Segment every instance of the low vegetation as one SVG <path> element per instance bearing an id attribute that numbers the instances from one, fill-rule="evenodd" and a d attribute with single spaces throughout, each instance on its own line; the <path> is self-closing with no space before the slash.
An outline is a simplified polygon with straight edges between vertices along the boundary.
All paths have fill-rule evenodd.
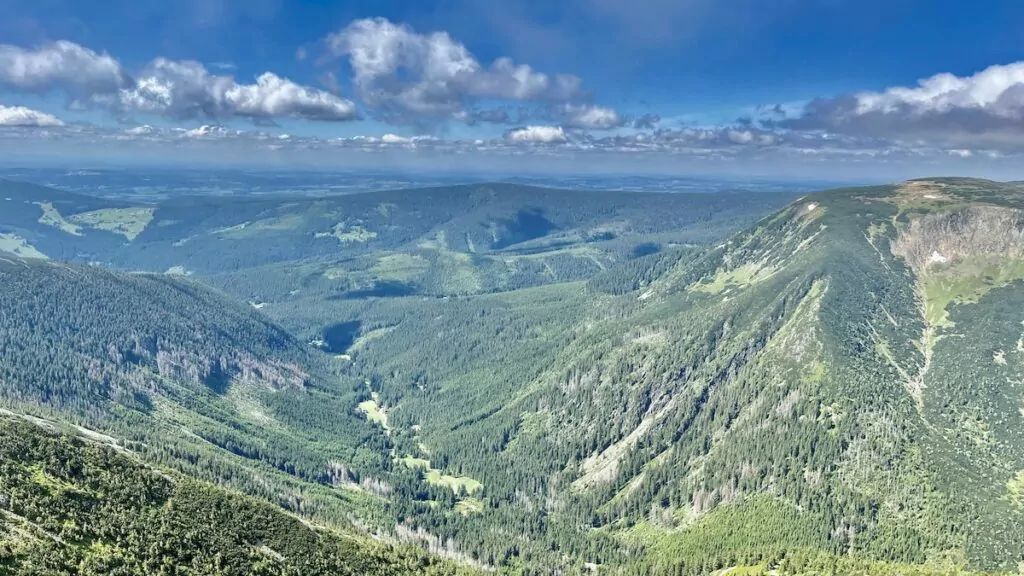
<path id="1" fill-rule="evenodd" d="M 76 214 L 70 217 L 71 221 L 82 226 L 110 232 L 122 235 L 130 242 L 142 233 L 152 220 L 155 211 L 154 207 L 136 207 L 134 208 L 109 208 Z"/>

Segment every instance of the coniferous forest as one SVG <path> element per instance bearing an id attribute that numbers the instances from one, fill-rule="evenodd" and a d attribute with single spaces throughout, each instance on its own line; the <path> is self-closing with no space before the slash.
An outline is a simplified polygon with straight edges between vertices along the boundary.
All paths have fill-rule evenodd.
<path id="1" fill-rule="evenodd" d="M 976 179 L 931 179 L 797 195 L 781 193 L 657 194 L 560 191 L 509 185 L 482 185 L 306 198 L 180 198 L 143 206 L 0 181 L 11 209 L 0 218 L 0 574 L 793 574 L 1013 574 L 1024 562 L 1024 187 Z"/>

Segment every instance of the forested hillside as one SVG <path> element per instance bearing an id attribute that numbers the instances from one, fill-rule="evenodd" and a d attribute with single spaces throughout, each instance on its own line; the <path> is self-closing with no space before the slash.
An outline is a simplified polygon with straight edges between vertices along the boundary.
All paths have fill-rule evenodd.
<path id="1" fill-rule="evenodd" d="M 736 565 L 787 566 L 787 570 L 838 565 L 874 572 L 1016 570 L 1024 552 L 1024 511 L 1019 504 L 1024 395 L 1018 361 L 1020 331 L 1014 302 L 1023 293 L 1019 269 L 1022 195 L 1017 186 L 981 181 L 943 180 L 812 194 L 714 249 L 652 255 L 582 281 L 441 303 L 408 298 L 273 306 L 267 311 L 299 334 L 340 318 L 358 323 L 349 350 L 353 373 L 370 379 L 388 416 L 389 434 L 405 463 L 418 462 L 481 482 L 482 513 L 456 518 L 437 515 L 424 520 L 433 532 L 464 542 L 498 563 L 556 546 L 574 559 L 639 571 L 701 573 Z M 551 543 L 536 549 L 487 534 L 494 523 Z"/>
<path id="2" fill-rule="evenodd" d="M 347 515 L 357 508 L 372 519 L 383 505 L 379 498 L 359 488 L 360 470 L 379 471 L 386 463 L 387 442 L 356 412 L 355 405 L 366 394 L 361 381 L 349 383 L 338 377 L 327 358 L 268 321 L 247 304 L 239 303 L 192 282 L 161 275 L 115 273 L 98 268 L 44 261 L 0 258 L 0 407 L 57 418 L 117 437 L 120 444 L 156 462 L 252 493 L 296 511 L 325 514 L 340 525 L 348 522 Z"/>
<path id="3" fill-rule="evenodd" d="M 185 574 L 342 576 L 399 575 L 449 575 L 477 573 L 408 547 L 395 548 L 359 536 L 315 528 L 272 505 L 198 481 L 145 466 L 130 455 L 97 441 L 54 434 L 39 425 L 0 415 L 0 574 L 57 576 Z"/>
<path id="4" fill-rule="evenodd" d="M 545 247 L 546 281 L 533 282 L 480 273 L 493 263 L 529 259 L 535 238 L 504 245 L 453 231 L 459 214 L 421 232 L 404 222 L 389 233 L 452 261 L 359 240 L 361 253 L 332 260 L 292 259 L 289 234 L 273 237 L 284 260 L 219 268 L 187 279 L 17 258 L 0 258 L 0 390 L 6 406 L 98 431 L 151 462 L 240 490 L 343 530 L 361 529 L 409 541 L 467 564 L 518 574 L 583 573 L 634 574 L 907 574 L 1016 573 L 1024 559 L 1024 315 L 1024 194 L 1018 185 L 966 179 L 934 179 L 810 194 L 733 235 L 645 247 L 635 241 L 692 233 L 687 215 L 656 203 L 543 213 L 559 230 L 582 229 L 572 218 L 628 218 L 640 236 L 576 240 L 569 250 L 601 245 L 600 265 L 562 275 Z M 719 207 L 707 221 L 729 229 L 728 208 Z M 384 236 L 383 221 L 364 216 L 364 231 Z M 238 302 L 199 283 L 208 282 L 250 301 Z M 474 248 L 444 244 L 453 238 L 473 239 Z"/>

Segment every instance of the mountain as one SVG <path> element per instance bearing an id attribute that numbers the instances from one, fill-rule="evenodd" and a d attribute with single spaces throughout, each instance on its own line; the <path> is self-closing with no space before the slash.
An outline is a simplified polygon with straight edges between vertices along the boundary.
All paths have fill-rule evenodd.
<path id="1" fill-rule="evenodd" d="M 378 471 L 386 460 L 387 443 L 354 407 L 370 394 L 360 382 L 341 379 L 330 359 L 273 324 L 251 307 L 190 281 L 172 276 L 107 271 L 101 268 L 34 259 L 0 259 L 0 408 L 62 421 L 118 438 L 118 443 L 150 461 L 259 496 L 290 509 L 344 526 L 357 509 L 369 520 L 382 509 L 384 500 L 359 485 L 373 482 L 360 471 Z"/>
<path id="2" fill-rule="evenodd" d="M 1021 480 L 1024 469 L 1024 413 L 1019 314 L 1024 195 L 1017 185 L 974 180 L 937 179 L 811 194 L 709 250 L 653 255 L 627 270 L 601 273 L 587 283 L 560 284 L 451 302 L 343 302 L 310 312 L 281 306 L 270 311 L 297 330 L 329 316 L 355 318 L 370 328 L 350 351 L 354 371 L 374 382 L 399 453 L 481 481 L 487 514 L 437 522 L 436 530 L 501 559 L 511 545 L 484 535 L 495 518 L 538 541 L 551 537 L 567 555 L 611 566 L 637 565 L 656 572 L 698 573 L 738 565 L 784 566 L 787 570 L 834 565 L 883 572 L 959 569 L 1015 571 L 1024 553 Z M 623 547 L 640 560 L 623 560 Z"/>
<path id="3" fill-rule="evenodd" d="M 808 194 L 736 232 L 729 207 L 714 208 L 699 242 L 666 243 L 573 276 L 483 290 L 426 289 L 360 292 L 360 283 L 377 274 L 356 261 L 407 270 L 413 244 L 438 236 L 459 214 L 394 232 L 395 244 L 372 244 L 386 234 L 365 216 L 366 232 L 378 232 L 330 274 L 349 289 L 325 289 L 324 259 L 293 255 L 292 236 L 272 234 L 283 260 L 232 263 L 232 249 L 210 256 L 210 269 L 191 277 L 130 273 L 36 259 L 0 258 L 0 396 L 9 410 L 62 422 L 113 438 L 149 465 L 233 487 L 339 530 L 361 530 L 418 542 L 440 554 L 510 574 L 591 573 L 626 574 L 1013 573 L 1024 557 L 1024 329 L 1024 188 L 1015 183 L 940 178 Z M 633 203 L 629 222 L 646 222 L 627 243 L 691 233 L 684 220 L 659 224 L 669 206 Z M 536 238 L 476 252 L 485 257 L 527 251 Z M 620 208 L 577 208 L 594 222 L 623 217 Z M 544 217 L 564 232 L 571 204 L 562 213 L 546 207 Z M 474 261 L 466 245 L 450 251 Z M 256 300 L 261 281 L 270 297 Z"/>

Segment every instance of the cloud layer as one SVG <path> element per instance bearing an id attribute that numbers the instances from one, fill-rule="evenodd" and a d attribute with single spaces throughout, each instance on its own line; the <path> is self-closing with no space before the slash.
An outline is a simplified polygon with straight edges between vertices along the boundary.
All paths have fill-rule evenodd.
<path id="1" fill-rule="evenodd" d="M 410 150 L 453 153 L 640 154 L 718 158 L 876 159 L 931 158 L 952 162 L 1011 158 L 1024 153 L 1024 62 L 994 66 L 971 75 L 937 74 L 913 85 L 815 98 L 795 105 L 758 105 L 747 118 L 720 125 L 690 125 L 649 112 L 638 116 L 601 104 L 576 75 L 540 71 L 528 64 L 501 57 L 484 63 L 457 39 L 442 31 L 423 32 L 380 18 L 358 20 L 299 52 L 320 87 L 302 84 L 270 71 L 240 79 L 231 65 L 159 58 L 129 72 L 115 57 L 65 40 L 29 48 L 0 44 L 0 91 L 64 97 L 69 111 L 63 118 L 25 107 L 0 105 L 0 125 L 8 134 L 29 135 L 79 142 L 144 142 L 174 145 L 235 142 L 275 150 Z M 392 134 L 313 138 L 273 133 L 279 119 L 331 122 L 353 121 L 369 117 L 407 128 L 388 128 L 420 136 Z M 72 114 L 88 109 L 109 111 L 121 124 L 115 130 L 74 121 Z M 473 134 L 491 134 L 485 138 L 442 139 L 450 123 L 477 127 Z M 146 125 L 123 129 L 138 119 L 164 125 L 148 117 L 181 122 L 180 128 L 156 128 Z M 614 15 L 618 1 L 581 0 L 602 8 L 599 14 Z M 233 119 L 243 119 L 261 129 L 239 130 L 230 127 Z M 668 11 L 671 2 L 656 2 Z"/>

